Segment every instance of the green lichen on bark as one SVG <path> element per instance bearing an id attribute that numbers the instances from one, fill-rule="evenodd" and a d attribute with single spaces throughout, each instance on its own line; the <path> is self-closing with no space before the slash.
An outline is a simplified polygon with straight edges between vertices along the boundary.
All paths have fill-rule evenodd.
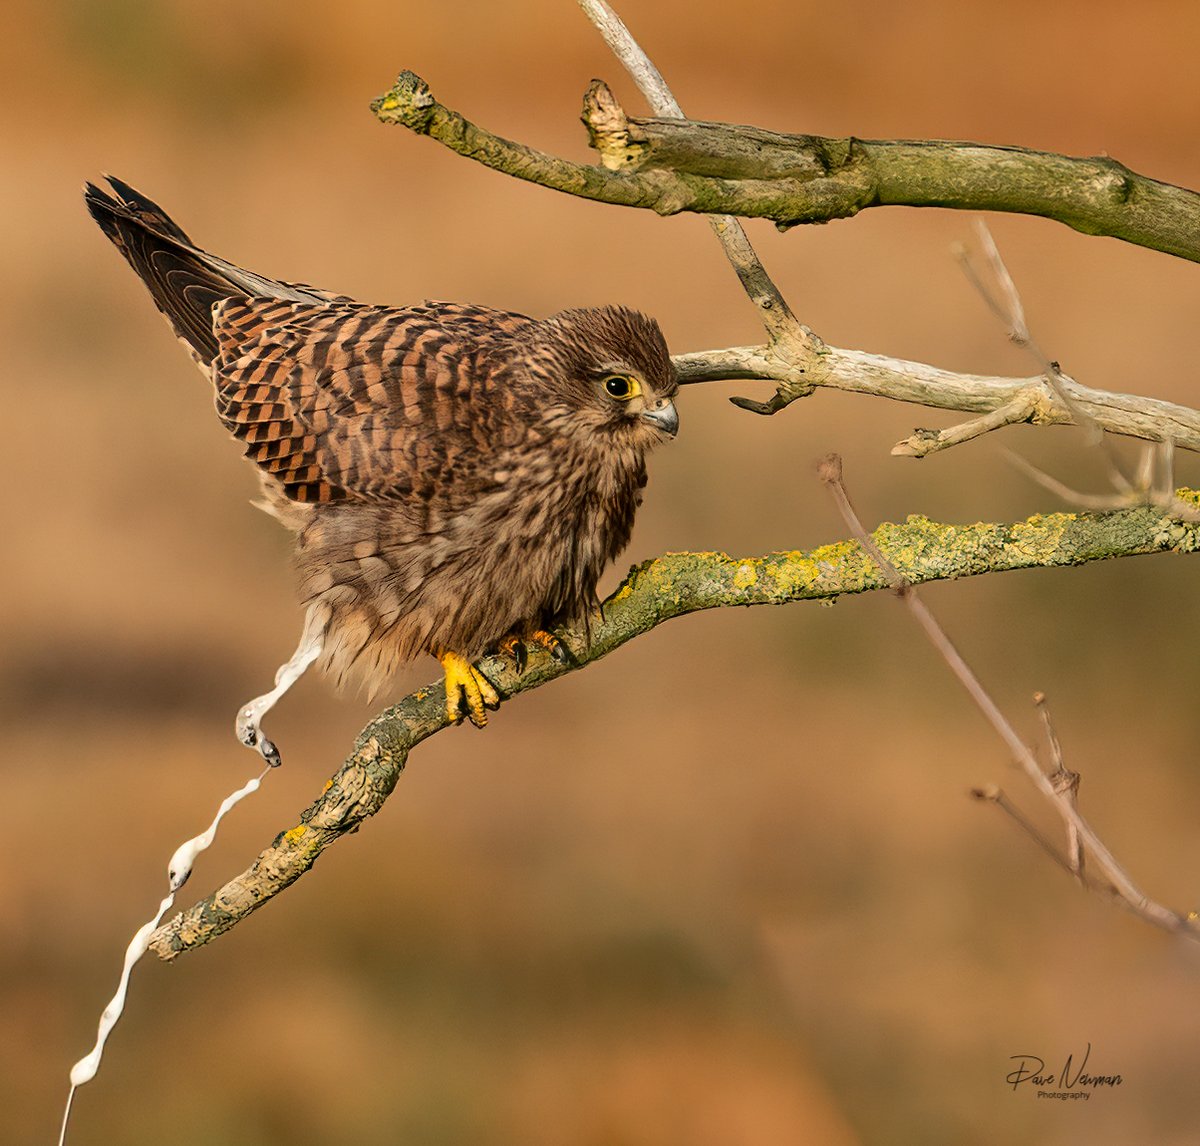
<path id="1" fill-rule="evenodd" d="M 625 160 L 620 169 L 570 162 L 488 133 L 435 100 L 422 78 L 407 70 L 371 107 L 379 119 L 429 136 L 460 154 L 515 177 L 584 198 L 671 214 L 685 211 L 772 219 L 782 228 L 852 217 L 868 207 L 895 205 L 1020 213 L 1050 218 L 1088 235 L 1103 235 L 1200 262 L 1200 194 L 1139 175 L 1108 156 L 1077 158 L 1019 148 L 953 141 L 867 140 L 779 133 L 742 125 L 628 117 L 607 102 L 605 131 L 589 128 L 603 160 Z"/>
<path id="2" fill-rule="evenodd" d="M 575 661 L 563 666 L 543 650 L 533 649 L 523 674 L 505 657 L 486 657 L 480 665 L 505 699 L 588 665 L 667 620 L 696 611 L 731 606 L 778 605 L 805 600 L 824 600 L 888 587 L 879 569 L 857 541 L 843 541 L 814 548 L 738 558 L 719 552 L 670 553 L 634 566 L 594 620 L 588 641 L 580 631 L 562 633 Z M 353 750 L 295 826 L 281 832 L 247 871 L 163 926 L 154 935 L 150 947 L 163 959 L 172 959 L 221 935 L 300 877 L 330 844 L 350 833 L 381 808 L 396 785 L 412 747 L 448 726 L 441 682 L 419 689 L 379 714 L 361 732 Z M 1186 553 L 1200 551 L 1200 525 L 1171 518 L 1160 508 L 1145 506 L 1101 514 L 1073 513 L 1040 514 L 1012 523 L 943 524 L 918 516 L 879 526 L 871 537 L 885 557 L 913 584 L 1026 568 L 1045 568 L 1166 551 Z M 1175 495 L 1189 507 L 1200 507 L 1200 494 L 1182 489 Z"/>

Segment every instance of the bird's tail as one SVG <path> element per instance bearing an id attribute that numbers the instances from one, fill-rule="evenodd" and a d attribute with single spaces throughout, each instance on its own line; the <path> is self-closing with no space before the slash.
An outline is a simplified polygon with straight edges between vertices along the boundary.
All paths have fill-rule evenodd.
<path id="1" fill-rule="evenodd" d="M 212 327 L 212 307 L 228 297 L 270 297 L 310 303 L 325 301 L 324 293 L 260 276 L 201 250 L 157 204 L 117 178 L 107 176 L 113 195 L 89 182 L 83 190 L 88 211 L 146 285 L 160 311 L 165 315 L 178 336 L 189 346 L 203 365 L 209 364 L 219 352 Z"/>

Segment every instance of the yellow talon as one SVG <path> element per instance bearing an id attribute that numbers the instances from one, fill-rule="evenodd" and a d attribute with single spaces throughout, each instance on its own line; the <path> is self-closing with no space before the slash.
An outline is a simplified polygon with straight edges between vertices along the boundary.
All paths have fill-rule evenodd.
<path id="1" fill-rule="evenodd" d="M 500 701 L 499 694 L 478 668 L 461 655 L 453 653 L 445 653 L 439 658 L 445 673 L 446 717 L 453 723 L 458 723 L 461 718 L 461 698 L 465 695 L 469 718 L 476 727 L 484 727 L 487 722 L 486 707 L 498 708 Z"/>

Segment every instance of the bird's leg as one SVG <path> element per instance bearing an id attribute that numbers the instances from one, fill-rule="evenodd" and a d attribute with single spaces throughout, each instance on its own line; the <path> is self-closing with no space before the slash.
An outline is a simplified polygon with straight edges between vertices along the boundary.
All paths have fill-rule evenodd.
<path id="1" fill-rule="evenodd" d="M 270 766 L 276 767 L 282 762 L 279 753 L 273 742 L 263 734 L 260 727 L 262 718 L 320 655 L 323 649 L 328 615 L 325 609 L 314 606 L 309 610 L 300 642 L 293 656 L 277 670 L 274 689 L 244 704 L 238 712 L 235 728 L 238 739 L 247 746 L 256 748 Z"/>
<path id="2" fill-rule="evenodd" d="M 461 718 L 460 710 L 461 698 L 465 695 L 469 718 L 476 727 L 484 727 L 487 721 L 486 707 L 497 708 L 501 700 L 495 689 L 479 669 L 464 657 L 458 654 L 447 652 L 439 656 L 445 675 L 446 714 L 451 723 L 458 723 Z"/>

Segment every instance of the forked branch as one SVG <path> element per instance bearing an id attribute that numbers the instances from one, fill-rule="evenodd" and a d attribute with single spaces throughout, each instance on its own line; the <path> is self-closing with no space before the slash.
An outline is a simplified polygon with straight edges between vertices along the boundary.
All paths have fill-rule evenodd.
<path id="1" fill-rule="evenodd" d="M 770 340 L 764 346 L 723 348 L 675 356 L 681 384 L 736 379 L 758 379 L 776 384 L 776 392 L 769 400 L 733 399 L 740 408 L 771 415 L 821 386 L 982 416 L 946 432 L 919 430 L 895 448 L 896 454 L 918 457 L 1016 421 L 1042 425 L 1071 425 L 1080 411 L 1105 431 L 1151 441 L 1172 441 L 1180 448 L 1200 451 L 1200 411 L 1157 399 L 1098 390 L 1067 382 L 1057 394 L 1039 377 L 1014 378 L 953 373 L 922 363 L 829 346 L 793 317 L 784 299 L 758 261 L 735 220 L 719 219 L 715 225 L 743 284 L 763 320 Z M 639 123 L 624 116 L 606 89 L 588 91 L 588 109 L 594 141 L 608 163 L 620 163 L 620 169 L 571 163 L 488 133 L 436 101 L 420 76 L 404 71 L 391 90 L 371 105 L 382 122 L 401 124 L 436 139 L 461 154 L 510 175 L 587 198 L 670 213 L 687 209 L 746 215 L 760 214 L 747 188 L 769 186 L 774 196 L 787 179 L 738 180 L 722 167 L 716 175 L 674 170 L 626 158 L 619 125 Z M 725 127 L 720 134 L 725 140 L 741 138 L 741 166 L 765 152 L 770 169 L 791 170 L 758 130 Z M 984 180 L 998 197 L 1006 177 L 1022 187 L 1016 149 L 990 149 L 1004 153 Z M 1187 200 L 1186 235 L 1195 249 L 1185 257 L 1200 257 L 1200 195 L 1172 188 Z M 936 155 L 938 147 L 968 149 L 974 163 L 985 150 L 962 144 L 904 144 L 924 156 Z M 1053 166 L 1056 177 L 1080 179 L 1072 164 L 1099 162 L 1106 172 L 1113 161 L 1077 161 L 1048 156 L 1068 166 Z M 665 119 L 657 122 L 667 134 L 717 126 Z M 946 202 L 932 192 L 928 206 L 983 206 L 973 202 Z M 1016 197 L 1010 210 L 1025 210 Z M 1147 237 L 1145 245 L 1167 250 Z M 663 143 L 660 154 L 675 154 Z M 1144 194 L 1130 191 L 1131 201 Z M 680 142 L 681 154 L 692 153 Z"/>

